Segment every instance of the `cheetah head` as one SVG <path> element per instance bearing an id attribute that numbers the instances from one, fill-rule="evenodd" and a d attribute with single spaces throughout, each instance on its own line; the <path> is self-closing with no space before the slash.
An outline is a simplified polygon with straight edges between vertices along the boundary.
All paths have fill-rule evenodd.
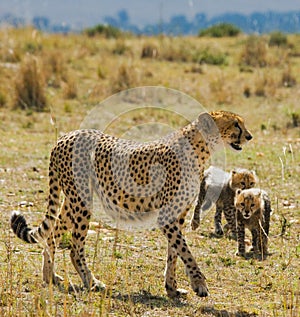
<path id="1" fill-rule="evenodd" d="M 233 170 L 230 173 L 230 187 L 235 191 L 238 189 L 247 189 L 255 187 L 258 182 L 258 179 L 256 175 L 255 171 L 251 171 L 246 169 L 238 168 Z"/>
<path id="2" fill-rule="evenodd" d="M 261 191 L 253 189 L 249 189 L 243 190 L 239 189 L 236 191 L 235 202 L 234 202 L 237 212 L 238 212 L 242 215 L 245 220 L 249 219 L 253 216 L 256 211 L 264 209 L 262 207 L 263 200 L 261 198 Z"/>
<path id="3" fill-rule="evenodd" d="M 242 151 L 242 145 L 251 140 L 252 136 L 250 132 L 246 129 L 243 118 L 236 114 L 230 112 L 224 111 L 218 111 L 214 112 L 209 113 L 215 122 L 220 134 L 224 144 L 228 146 L 232 149 L 236 151 Z"/>

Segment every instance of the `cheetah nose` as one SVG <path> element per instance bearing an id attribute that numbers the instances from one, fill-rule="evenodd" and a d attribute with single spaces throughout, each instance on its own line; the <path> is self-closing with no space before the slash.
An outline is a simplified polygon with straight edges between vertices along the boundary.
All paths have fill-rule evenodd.
<path id="1" fill-rule="evenodd" d="M 248 134 L 246 137 L 247 140 L 249 141 L 253 138 L 251 134 Z"/>

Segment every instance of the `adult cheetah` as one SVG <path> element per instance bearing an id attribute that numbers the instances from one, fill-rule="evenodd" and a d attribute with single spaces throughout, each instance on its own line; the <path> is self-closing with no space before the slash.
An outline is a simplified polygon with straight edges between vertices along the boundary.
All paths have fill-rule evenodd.
<path id="1" fill-rule="evenodd" d="M 205 279 L 188 247 L 181 230 L 185 216 L 198 194 L 205 164 L 209 159 L 211 154 L 224 144 L 237 151 L 242 150 L 242 145 L 253 138 L 245 127 L 243 119 L 234 113 L 221 111 L 207 113 L 201 113 L 195 121 L 163 138 L 153 142 L 141 143 L 117 138 L 95 130 L 79 130 L 71 132 L 60 138 L 51 152 L 49 170 L 49 190 L 48 205 L 44 220 L 36 229 L 29 228 L 24 217 L 18 212 L 13 212 L 11 218 L 11 226 L 16 236 L 29 243 L 36 243 L 46 239 L 47 244 L 43 253 L 43 280 L 48 283 L 60 284 L 61 279 L 54 271 L 54 260 L 55 250 L 65 231 L 72 230 L 71 260 L 82 280 L 85 287 L 91 290 L 104 289 L 105 285 L 96 279 L 88 268 L 85 258 L 85 241 L 92 212 L 93 190 L 97 193 L 107 213 L 112 215 L 121 224 L 141 228 L 144 222 L 156 223 L 168 240 L 167 257 L 165 275 L 165 286 L 167 294 L 171 297 L 178 296 L 185 291 L 177 289 L 176 274 L 176 264 L 178 256 L 183 261 L 193 289 L 197 295 L 203 297 L 209 295 Z M 64 202 L 59 212 L 60 192 L 64 192 Z"/>

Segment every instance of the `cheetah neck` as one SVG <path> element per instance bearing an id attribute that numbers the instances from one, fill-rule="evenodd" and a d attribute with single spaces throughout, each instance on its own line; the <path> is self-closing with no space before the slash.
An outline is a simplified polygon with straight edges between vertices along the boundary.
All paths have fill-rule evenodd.
<path id="1" fill-rule="evenodd" d="M 214 142 L 210 142 L 212 141 L 209 136 L 204 136 L 199 129 L 199 128 L 196 121 L 195 121 L 190 124 L 184 127 L 181 131 L 183 136 L 188 140 L 192 147 L 195 153 L 201 161 L 202 163 L 208 159 L 216 150 L 216 148 Z"/>

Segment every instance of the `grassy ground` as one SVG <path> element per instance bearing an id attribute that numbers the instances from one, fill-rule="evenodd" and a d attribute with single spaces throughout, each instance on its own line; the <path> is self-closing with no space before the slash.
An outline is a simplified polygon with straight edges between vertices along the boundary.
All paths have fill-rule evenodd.
<path id="1" fill-rule="evenodd" d="M 289 36 L 289 47 L 271 47 L 267 45 L 268 37 L 264 38 L 267 64 L 263 67 L 243 65 L 241 61 L 247 40 L 244 35 L 233 39 L 183 38 L 136 38 L 114 39 L 89 38 L 83 35 L 63 36 L 40 34 L 32 30 L 1 31 L 0 62 L 0 238 L 0 316 L 195 316 L 203 314 L 209 316 L 299 316 L 300 226 L 300 129 L 299 85 L 300 81 L 300 36 Z M 134 232 L 117 232 L 104 225 L 92 225 L 87 244 L 87 258 L 96 276 L 109 286 L 106 294 L 88 293 L 83 291 L 67 294 L 54 287 L 43 286 L 41 274 L 41 247 L 26 245 L 13 236 L 9 228 L 9 216 L 13 209 L 20 209 L 32 225 L 39 224 L 45 210 L 47 194 L 47 170 L 50 151 L 58 135 L 79 127 L 89 110 L 116 91 L 143 85 L 158 85 L 177 89 L 197 99 L 209 110 L 222 109 L 234 111 L 244 116 L 248 127 L 255 137 L 240 154 L 226 153 L 226 169 L 241 167 L 255 169 L 260 179 L 261 187 L 269 192 L 272 199 L 273 214 L 271 220 L 269 247 L 271 254 L 265 261 L 247 260 L 235 257 L 236 242 L 225 238 L 218 239 L 211 236 L 213 229 L 213 211 L 205 218 L 196 232 L 192 232 L 187 223 L 186 234 L 189 245 L 207 279 L 211 296 L 205 299 L 197 298 L 191 290 L 182 264 L 178 267 L 178 280 L 180 287 L 190 290 L 186 300 L 171 300 L 166 297 L 163 282 L 166 242 L 159 231 Z M 37 62 L 50 112 L 14 109 L 18 97 L 15 87 L 22 74 L 21 69 L 25 59 L 32 57 Z M 81 283 L 70 262 L 68 249 L 61 248 L 57 254 L 57 272 L 76 285 Z M 194 57 L 204 47 L 227 57 L 223 65 L 199 64 Z M 141 59 L 142 48 L 149 45 L 158 48 L 159 57 Z M 141 112 L 121 124 L 130 125 L 135 120 L 140 123 L 149 119 Z M 172 122 L 175 127 L 182 122 Z"/>

